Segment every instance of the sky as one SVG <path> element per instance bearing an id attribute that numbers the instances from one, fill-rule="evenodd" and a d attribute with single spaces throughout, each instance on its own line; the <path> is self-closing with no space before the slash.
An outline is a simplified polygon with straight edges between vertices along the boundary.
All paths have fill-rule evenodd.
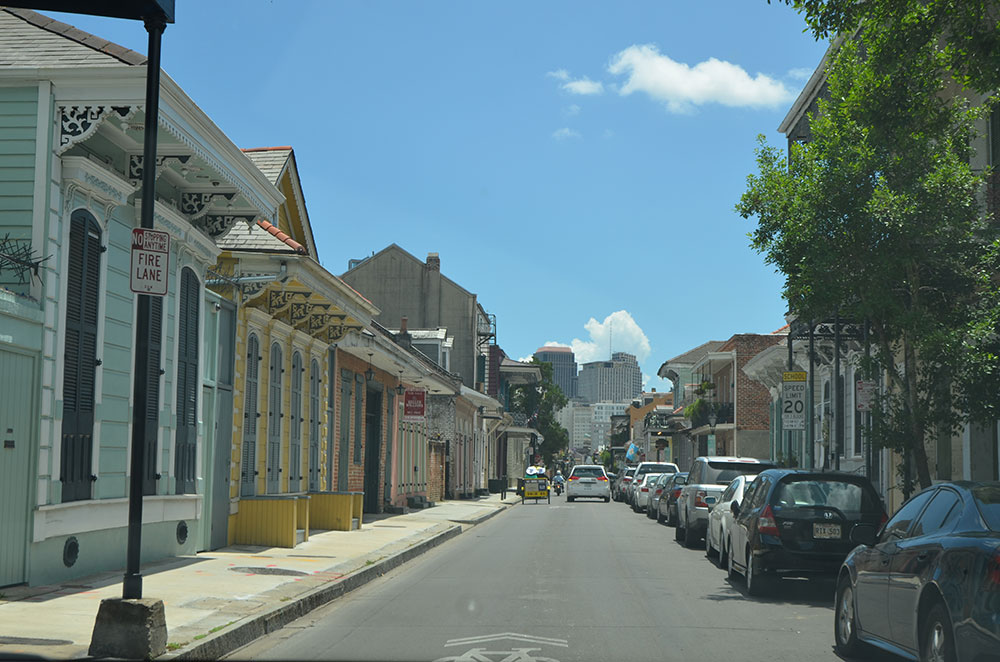
<path id="1" fill-rule="evenodd" d="M 737 333 L 769 333 L 784 325 L 783 279 L 748 243 L 754 224 L 733 211 L 755 166 L 756 137 L 762 133 L 773 146 L 786 145 L 777 128 L 827 48 L 807 33 L 801 16 L 778 0 L 653 1 L 515 0 L 492 2 L 466 0 L 211 0 L 176 0 L 176 23 L 168 26 L 162 41 L 162 67 L 239 147 L 293 146 L 322 265 L 340 275 L 352 258 L 364 258 L 394 242 L 421 260 L 437 251 L 443 274 L 468 289 L 497 320 L 497 342 L 511 358 L 525 359 L 546 343 L 571 346 L 579 363 L 608 359 L 612 350 L 636 354 L 647 388 L 670 389 L 656 374 L 660 364 L 709 340 L 724 340 Z M 56 18 L 144 54 L 147 34 L 137 21 L 45 12 Z"/>

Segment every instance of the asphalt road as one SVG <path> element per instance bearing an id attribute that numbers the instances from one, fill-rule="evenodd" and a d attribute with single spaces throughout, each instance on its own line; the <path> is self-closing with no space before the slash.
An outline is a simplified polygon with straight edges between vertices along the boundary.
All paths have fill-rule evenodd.
<path id="1" fill-rule="evenodd" d="M 768 599 L 748 598 L 743 582 L 729 583 L 725 573 L 705 558 L 703 549 L 687 549 L 674 541 L 673 530 L 634 512 L 622 503 L 593 501 L 566 503 L 564 495 L 546 503 L 518 505 L 364 587 L 233 654 L 232 659 L 417 660 L 421 661 L 500 662 L 619 660 L 810 661 L 840 660 L 833 651 L 833 581 L 786 580 Z"/>

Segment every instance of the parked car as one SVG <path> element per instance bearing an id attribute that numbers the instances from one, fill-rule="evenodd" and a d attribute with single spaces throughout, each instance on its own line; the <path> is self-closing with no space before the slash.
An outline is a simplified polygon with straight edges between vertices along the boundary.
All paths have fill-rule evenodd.
<path id="1" fill-rule="evenodd" d="M 620 502 L 625 500 L 625 491 L 633 476 L 635 471 L 635 467 L 626 467 L 620 474 L 619 478 L 614 487 L 614 495 L 615 500 Z"/>
<path id="2" fill-rule="evenodd" d="M 789 469 L 771 469 L 760 473 L 748 490 L 741 504 L 732 503 L 734 523 L 729 532 L 728 568 L 731 579 L 740 574 L 745 575 L 748 595 L 764 595 L 773 585 L 775 580 L 783 576 L 805 577 L 820 574 L 835 576 L 844 560 L 856 545 L 849 537 L 853 528 L 861 523 L 873 528 L 880 526 L 886 516 L 879 496 L 868 479 L 856 474 Z"/>
<path id="3" fill-rule="evenodd" d="M 725 456 L 700 456 L 694 460 L 686 483 L 683 487 L 677 502 L 677 525 L 675 536 L 678 541 L 683 541 L 686 547 L 694 547 L 704 536 L 707 529 L 709 507 L 716 503 L 728 484 L 738 475 L 755 474 L 775 466 L 771 463 L 752 458 Z"/>
<path id="4" fill-rule="evenodd" d="M 571 502 L 579 498 L 601 498 L 606 502 L 610 502 L 610 484 L 605 469 L 603 465 L 574 465 L 568 477 L 566 489 L 566 500 Z"/>
<path id="5" fill-rule="evenodd" d="M 663 494 L 665 486 L 675 474 L 668 473 L 664 473 L 659 475 L 649 494 L 649 502 L 646 509 L 647 518 L 653 519 L 657 517 L 659 501 Z"/>
<path id="6" fill-rule="evenodd" d="M 1000 482 L 955 482 L 935 484 L 906 501 L 878 534 L 873 526 L 855 526 L 849 537 L 860 544 L 845 559 L 840 569 L 835 605 L 835 648 L 840 655 L 853 657 L 862 653 L 866 643 L 916 660 L 1000 660 Z"/>
<path id="7" fill-rule="evenodd" d="M 635 496 L 643 477 L 648 473 L 677 473 L 679 470 L 676 464 L 667 462 L 641 462 L 636 467 L 636 471 L 630 484 L 628 492 L 627 502 L 635 508 Z"/>
<path id="8" fill-rule="evenodd" d="M 657 473 L 646 473 L 637 484 L 632 506 L 634 512 L 640 513 L 645 512 L 649 502 L 650 493 L 661 474 Z"/>
<path id="9" fill-rule="evenodd" d="M 674 474 L 665 487 L 664 492 L 657 507 L 657 521 L 660 523 L 666 522 L 667 526 L 676 526 L 677 518 L 677 501 L 683 486 L 686 482 L 688 477 L 688 472 Z"/>
<path id="10" fill-rule="evenodd" d="M 740 475 L 733 479 L 709 513 L 708 525 L 705 537 L 706 543 L 706 555 L 710 560 L 715 557 L 720 568 L 726 568 L 728 564 L 728 551 L 727 547 L 729 532 L 733 524 L 734 518 L 731 508 L 732 503 L 741 503 L 743 499 L 745 490 L 757 476 L 755 475 Z"/>

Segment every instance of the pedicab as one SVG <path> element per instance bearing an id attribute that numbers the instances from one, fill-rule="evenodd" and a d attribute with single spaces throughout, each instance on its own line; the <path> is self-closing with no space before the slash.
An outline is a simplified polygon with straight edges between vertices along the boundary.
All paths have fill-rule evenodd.
<path id="1" fill-rule="evenodd" d="M 551 503 L 551 496 L 548 481 L 544 467 L 531 466 L 527 468 L 522 495 L 522 504 L 528 499 L 534 499 L 536 503 L 540 499 L 546 499 L 548 503 Z"/>

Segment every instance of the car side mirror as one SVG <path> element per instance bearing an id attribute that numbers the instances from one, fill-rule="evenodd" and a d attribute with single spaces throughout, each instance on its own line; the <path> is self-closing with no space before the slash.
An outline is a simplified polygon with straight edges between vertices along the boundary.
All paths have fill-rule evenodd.
<path id="1" fill-rule="evenodd" d="M 849 536 L 850 541 L 856 545 L 862 545 L 873 546 L 877 540 L 877 530 L 875 526 L 871 524 L 861 523 L 857 523 L 852 529 Z"/>
<path id="2" fill-rule="evenodd" d="M 710 508 L 716 504 L 718 500 L 717 497 L 713 496 L 706 496 L 704 500 L 707 506 L 711 507 Z"/>
<path id="3" fill-rule="evenodd" d="M 740 504 L 736 501 L 732 501 L 730 508 L 732 513 L 734 517 L 739 516 L 740 510 Z"/>

